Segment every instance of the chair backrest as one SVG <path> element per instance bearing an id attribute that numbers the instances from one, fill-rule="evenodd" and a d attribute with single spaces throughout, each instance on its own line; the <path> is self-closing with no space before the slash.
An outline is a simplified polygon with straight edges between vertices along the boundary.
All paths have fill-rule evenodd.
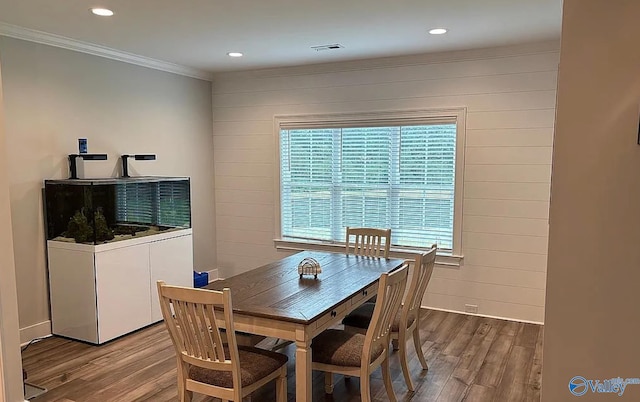
<path id="1" fill-rule="evenodd" d="M 199 289 L 166 285 L 163 281 L 157 281 L 161 310 L 171 338 L 175 347 L 178 358 L 184 365 L 189 364 L 213 370 L 231 372 L 234 387 L 240 387 L 240 380 L 239 357 L 233 322 L 231 295 L 230 289 L 226 288 L 221 292 L 217 291 Z M 224 314 L 228 352 L 224 348 L 220 330 L 216 322 L 216 314 Z"/>
<path id="2" fill-rule="evenodd" d="M 375 349 L 377 345 L 382 345 L 384 349 L 384 353 L 387 353 L 389 342 L 389 338 L 392 322 L 396 315 L 401 304 L 406 285 L 408 274 L 408 265 L 406 262 L 402 267 L 391 273 L 385 273 L 380 276 L 378 287 L 377 298 L 372 317 L 369 327 L 366 333 L 362 357 L 362 365 L 368 365 L 371 361 L 371 354 Z"/>
<path id="3" fill-rule="evenodd" d="M 436 258 L 437 246 L 435 243 L 428 252 L 419 254 L 415 259 L 412 279 L 405 299 L 400 322 L 403 323 L 410 323 L 416 319 L 425 292 L 433 271 Z"/>
<path id="4" fill-rule="evenodd" d="M 391 229 L 367 228 L 354 228 L 346 227 L 346 253 L 350 255 L 351 245 L 350 238 L 354 235 L 353 252 L 354 256 L 355 255 L 384 258 L 388 259 L 391 239 Z"/>

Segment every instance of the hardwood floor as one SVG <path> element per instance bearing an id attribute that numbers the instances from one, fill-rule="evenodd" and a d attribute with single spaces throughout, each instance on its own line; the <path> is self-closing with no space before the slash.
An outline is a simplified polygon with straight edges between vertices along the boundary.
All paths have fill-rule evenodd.
<path id="1" fill-rule="evenodd" d="M 394 389 L 399 401 L 509 401 L 540 401 L 543 326 L 424 309 L 420 332 L 430 370 L 422 371 L 413 347 L 409 348 L 409 365 L 416 388 L 413 394 L 407 391 L 396 352 L 391 356 L 391 369 Z M 94 346 L 58 337 L 51 337 L 31 345 L 23 353 L 23 365 L 28 374 L 27 382 L 46 387 L 49 391 L 32 401 L 80 402 L 89 401 L 177 401 L 176 364 L 174 350 L 163 323 L 159 323 L 101 346 Z M 359 379 L 346 379 L 337 375 L 333 397 L 324 393 L 324 375 L 314 371 L 313 386 L 313 401 L 359 401 Z M 371 379 L 372 396 L 375 401 L 387 401 L 380 370 L 376 370 Z M 282 350 L 289 355 L 289 401 L 295 401 L 294 368 L 295 345 Z M 275 400 L 274 386 L 270 385 L 255 393 L 251 399 L 255 402 Z M 194 400 L 200 402 L 208 402 L 216 399 L 198 396 Z"/>

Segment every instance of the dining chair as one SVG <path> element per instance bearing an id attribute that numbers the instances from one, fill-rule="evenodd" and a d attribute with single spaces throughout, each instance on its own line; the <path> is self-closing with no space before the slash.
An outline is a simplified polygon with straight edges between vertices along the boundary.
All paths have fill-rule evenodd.
<path id="1" fill-rule="evenodd" d="M 279 353 L 237 344 L 234 327 L 230 289 L 224 288 L 223 292 L 166 285 L 163 281 L 158 281 L 157 284 L 163 318 L 176 351 L 179 399 L 182 402 L 190 402 L 194 392 L 220 398 L 224 401 L 239 401 L 272 380 L 276 383 L 276 401 L 285 402 L 287 398 L 287 356 Z M 228 343 L 223 343 L 219 327 L 216 320 L 223 316 L 227 332 Z"/>
<path id="2" fill-rule="evenodd" d="M 391 229 L 368 228 L 364 227 L 355 228 L 347 227 L 346 230 L 346 254 L 350 254 L 352 248 L 354 256 L 355 255 L 384 258 L 388 258 L 389 254 L 391 238 Z M 351 237 L 354 237 L 354 243 L 351 245 Z"/>
<path id="3" fill-rule="evenodd" d="M 394 350 L 399 350 L 400 356 L 400 361 L 405 381 L 409 390 L 414 392 L 414 387 L 408 370 L 407 347 L 408 335 L 412 336 L 417 356 L 424 370 L 428 370 L 428 366 L 421 347 L 422 343 L 419 336 L 420 320 L 420 309 L 422 300 L 434 268 L 437 249 L 435 243 L 428 252 L 417 255 L 414 264 L 414 268 L 408 291 L 401 309 L 393 319 L 390 336 L 393 342 Z M 367 331 L 372 321 L 374 307 L 373 303 L 365 303 L 346 316 L 343 322 L 346 330 L 363 333 Z"/>
<path id="4" fill-rule="evenodd" d="M 389 336 L 391 323 L 397 312 L 401 303 L 407 279 L 408 265 L 404 264 L 401 268 L 391 273 L 385 273 L 380 276 L 378 287 L 378 295 L 370 326 L 365 335 L 360 333 L 336 329 L 327 329 L 312 340 L 312 369 L 325 372 L 325 392 L 329 394 L 333 393 L 333 373 L 341 374 L 360 378 L 361 401 L 366 402 L 371 401 L 370 388 L 370 375 L 377 367 L 382 367 L 382 374 L 387 394 L 390 401 L 396 401 L 390 376 L 389 361 Z"/>

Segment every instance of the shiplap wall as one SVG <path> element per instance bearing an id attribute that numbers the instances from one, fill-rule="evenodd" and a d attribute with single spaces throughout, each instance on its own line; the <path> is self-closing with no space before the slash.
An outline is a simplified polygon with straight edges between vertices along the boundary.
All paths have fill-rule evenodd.
<path id="1" fill-rule="evenodd" d="M 274 248 L 276 191 L 273 183 L 278 164 L 274 127 L 274 115 L 308 114 L 459 107 L 468 107 L 464 174 L 463 245 L 464 265 L 459 268 L 437 267 L 423 302 L 425 306 L 462 311 L 467 303 L 478 305 L 480 314 L 542 322 L 544 315 L 544 306 L 550 176 L 557 70 L 559 55 L 558 42 L 546 42 L 519 46 L 265 70 L 217 74 L 213 83 L 215 195 L 217 250 L 217 265 L 222 277 L 233 275 L 282 257 Z"/>

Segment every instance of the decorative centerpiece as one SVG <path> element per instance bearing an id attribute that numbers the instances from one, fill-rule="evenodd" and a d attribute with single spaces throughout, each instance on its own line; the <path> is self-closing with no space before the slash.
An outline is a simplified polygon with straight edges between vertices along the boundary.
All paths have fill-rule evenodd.
<path id="1" fill-rule="evenodd" d="M 301 279 L 305 275 L 314 275 L 314 279 L 317 279 L 319 273 L 323 272 L 322 271 L 320 264 L 315 258 L 307 257 L 302 260 L 298 265 L 298 272 Z"/>

